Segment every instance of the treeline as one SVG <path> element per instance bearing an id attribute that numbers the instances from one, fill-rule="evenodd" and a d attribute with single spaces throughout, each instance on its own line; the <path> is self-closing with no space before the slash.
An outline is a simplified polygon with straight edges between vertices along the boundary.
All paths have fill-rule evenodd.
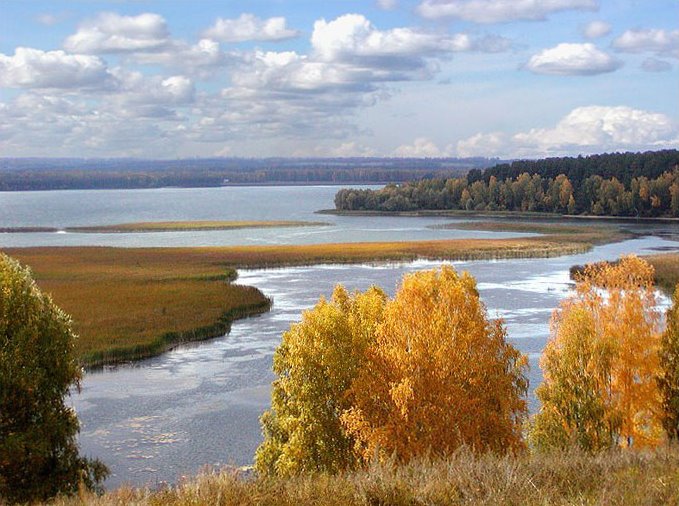
<path id="1" fill-rule="evenodd" d="M 71 189 L 106 189 L 175 187 L 214 187 L 228 185 L 267 184 L 321 184 L 378 183 L 400 182 L 426 178 L 446 178 L 459 176 L 474 168 L 489 166 L 493 162 L 483 158 L 455 159 L 342 158 L 332 159 L 230 159 L 151 160 L 123 159 L 0 159 L 0 191 Z"/>
<path id="2" fill-rule="evenodd" d="M 525 161 L 497 165 L 484 171 L 473 170 L 463 177 L 445 179 L 435 178 L 414 181 L 401 185 L 391 184 L 380 190 L 365 190 L 343 189 L 334 197 L 337 210 L 365 210 L 388 211 L 438 210 L 511 211 L 547 212 L 569 214 L 658 217 L 663 216 L 679 216 L 679 150 L 666 150 L 656 152 L 597 155 L 588 157 L 568 158 L 556 158 L 534 161 Z"/>

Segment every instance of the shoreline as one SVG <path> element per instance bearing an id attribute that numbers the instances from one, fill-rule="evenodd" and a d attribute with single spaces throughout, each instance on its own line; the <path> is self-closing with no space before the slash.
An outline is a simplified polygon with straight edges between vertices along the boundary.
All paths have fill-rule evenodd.
<path id="1" fill-rule="evenodd" d="M 245 229 L 278 228 L 313 227 L 332 226 L 332 223 L 316 221 L 288 221 L 284 220 L 266 221 L 206 221 L 140 222 L 116 224 L 68 227 L 43 227 L 39 226 L 11 227 L 0 228 L 0 233 L 56 233 L 60 232 L 73 233 L 101 233 L 105 234 L 126 233 L 178 232 L 197 231 L 220 231 Z"/>
<path id="2" fill-rule="evenodd" d="M 453 210 L 425 210 L 403 211 L 381 211 L 361 210 L 351 211 L 331 209 L 323 209 L 315 212 L 316 214 L 342 216 L 370 216 L 377 217 L 381 216 L 388 217 L 438 217 L 480 219 L 492 218 L 497 219 L 526 219 L 551 221 L 549 220 L 584 221 L 594 221 L 636 223 L 679 223 L 679 218 L 669 217 L 640 217 L 618 216 L 569 215 L 541 212 L 501 211 L 475 211 Z"/>

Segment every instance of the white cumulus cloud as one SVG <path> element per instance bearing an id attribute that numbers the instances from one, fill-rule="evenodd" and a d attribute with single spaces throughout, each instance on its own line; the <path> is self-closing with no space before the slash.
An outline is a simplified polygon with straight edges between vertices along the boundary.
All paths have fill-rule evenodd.
<path id="1" fill-rule="evenodd" d="M 63 46 L 70 52 L 92 54 L 154 51 L 161 50 L 170 43 L 169 32 L 164 18 L 158 14 L 146 13 L 135 16 L 124 16 L 110 12 L 105 12 L 79 26 L 77 32 L 66 39 Z"/>
<path id="2" fill-rule="evenodd" d="M 60 50 L 54 51 L 43 51 L 38 49 L 22 47 L 17 47 L 13 56 L 4 55 L 0 53 L 0 86 L 15 88 L 57 88 L 68 89 L 91 88 L 102 88 L 112 84 L 113 78 L 107 68 L 106 63 L 96 56 L 76 54 L 72 55 Z"/>
<path id="3" fill-rule="evenodd" d="M 675 147 L 679 141 L 677 125 L 665 114 L 636 109 L 626 106 L 587 106 L 574 109 L 552 128 L 537 128 L 511 135 L 500 132 L 480 133 L 457 142 L 457 156 L 539 157 L 611 151 L 642 150 Z"/>
<path id="4" fill-rule="evenodd" d="M 583 34 L 586 38 L 590 39 L 594 39 L 602 37 L 609 34 L 611 30 L 611 25 L 605 21 L 596 20 L 589 23 L 583 27 Z"/>
<path id="5" fill-rule="evenodd" d="M 556 75 L 593 75 L 615 71 L 622 65 L 620 61 L 589 43 L 580 44 L 576 43 L 561 43 L 554 47 L 546 49 L 532 56 L 524 67 L 534 73 Z"/>
<path id="6" fill-rule="evenodd" d="M 500 23 L 518 20 L 544 20 L 552 13 L 569 10 L 594 10 L 598 8 L 598 0 L 423 0 L 417 8 L 418 13 L 423 17 L 432 19 L 448 17 L 457 18 L 478 23 Z"/>
<path id="7" fill-rule="evenodd" d="M 318 58 L 327 61 L 350 60 L 358 57 L 369 58 L 400 58 L 415 57 L 459 51 L 466 51 L 472 49 L 472 41 L 466 34 L 444 35 L 425 33 L 409 28 L 398 28 L 382 31 L 377 29 L 367 18 L 359 14 L 347 14 L 328 22 L 322 19 L 315 22 L 311 40 L 313 49 Z"/>
<path id="8" fill-rule="evenodd" d="M 405 144 L 398 147 L 393 151 L 393 156 L 397 157 L 408 158 L 414 157 L 417 158 L 427 157 L 431 158 L 448 156 L 447 150 L 442 150 L 433 142 L 426 138 L 422 137 L 414 140 L 412 144 Z"/>
<path id="9" fill-rule="evenodd" d="M 213 26 L 203 32 L 203 37 L 220 41 L 225 42 L 264 41 L 278 41 L 297 37 L 299 34 L 298 30 L 288 29 L 285 17 L 274 17 L 266 19 L 261 19 L 252 14 L 244 13 L 237 18 L 232 19 L 218 18 Z"/>
<path id="10" fill-rule="evenodd" d="M 679 58 L 679 30 L 669 31 L 661 29 L 647 29 L 645 30 L 629 30 L 624 33 L 613 41 L 613 47 L 622 52 L 638 53 L 651 52 L 661 55 Z"/>

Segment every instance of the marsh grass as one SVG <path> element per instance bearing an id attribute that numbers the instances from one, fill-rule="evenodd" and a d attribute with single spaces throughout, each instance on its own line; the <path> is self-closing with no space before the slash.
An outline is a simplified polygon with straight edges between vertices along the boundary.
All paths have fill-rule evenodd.
<path id="1" fill-rule="evenodd" d="M 73 318 L 75 331 L 80 335 L 75 350 L 85 366 L 93 366 L 155 355 L 181 342 L 224 335 L 232 318 L 268 310 L 270 302 L 258 289 L 233 284 L 237 268 L 266 268 L 333 263 L 399 262 L 419 259 L 442 260 L 471 260 L 550 257 L 587 251 L 592 246 L 586 234 L 562 234 L 550 236 L 515 239 L 468 239 L 410 242 L 398 242 L 183 248 L 139 248 L 59 247 L 7 249 L 6 253 L 32 268 L 37 282 Z"/>
<path id="2" fill-rule="evenodd" d="M 549 454 L 529 454 L 498 456 L 493 454 L 477 455 L 464 447 L 444 460 L 422 460 L 399 466 L 389 463 L 372 466 L 365 470 L 333 476 L 324 474 L 283 479 L 253 476 L 235 469 L 207 470 L 197 477 L 186 479 L 176 486 L 158 489 L 124 487 L 99 497 L 92 494 L 83 494 L 79 497 L 56 500 L 53 504 L 60 506 L 89 505 L 107 506 L 118 505 L 289 505 L 293 506 L 316 505 L 508 505 L 595 505 L 656 505 L 679 504 L 679 450 L 667 447 L 644 453 L 619 450 L 593 455 L 576 450 L 554 452 Z"/>
<path id="3" fill-rule="evenodd" d="M 145 222 L 129 223 L 95 226 L 69 227 L 65 230 L 70 232 L 91 233 L 114 233 L 137 232 L 158 232 L 181 231 L 202 231 L 227 230 L 251 228 L 305 227 L 308 226 L 326 226 L 331 225 L 327 222 L 309 221 L 169 221 L 167 222 Z"/>
<path id="4" fill-rule="evenodd" d="M 159 254 L 146 250 L 142 253 L 132 250 L 108 248 L 38 248 L 26 250 L 12 250 L 7 253 L 31 267 L 38 285 L 53 297 L 54 301 L 72 317 L 74 328 L 79 337 L 76 343 L 76 353 L 84 366 L 94 366 L 156 355 L 182 342 L 220 336 L 227 332 L 233 319 L 268 310 L 272 302 L 256 288 L 234 284 L 236 271 L 218 263 L 201 260 L 195 256 L 186 257 L 178 252 Z"/>
<path id="5" fill-rule="evenodd" d="M 657 285 L 662 288 L 665 293 L 672 295 L 676 286 L 679 282 L 679 253 L 668 253 L 664 254 L 652 255 L 643 257 L 655 268 L 655 277 Z"/>

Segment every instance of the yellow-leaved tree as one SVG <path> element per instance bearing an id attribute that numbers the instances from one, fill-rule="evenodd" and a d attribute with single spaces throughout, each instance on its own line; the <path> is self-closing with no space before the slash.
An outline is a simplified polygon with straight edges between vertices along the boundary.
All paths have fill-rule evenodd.
<path id="1" fill-rule="evenodd" d="M 587 266 L 577 280 L 574 294 L 563 302 L 553 315 L 551 328 L 552 338 L 545 348 L 541 362 L 545 381 L 535 390 L 542 406 L 530 426 L 530 440 L 537 447 L 565 447 L 574 443 L 588 450 L 596 450 L 610 446 L 635 447 L 654 446 L 663 439 L 661 398 L 658 386 L 659 364 L 660 321 L 653 284 L 653 267 L 634 255 L 621 258 L 617 263 L 606 263 Z"/>
<path id="2" fill-rule="evenodd" d="M 419 272 L 405 276 L 394 299 L 387 303 L 382 324 L 378 326 L 376 340 L 368 347 L 365 363 L 351 386 L 350 394 L 353 404 L 341 417 L 347 432 L 355 438 L 357 451 L 365 461 L 376 457 L 395 457 L 402 462 L 423 455 L 446 455 L 464 443 L 479 451 L 490 450 L 502 452 L 522 446 L 521 427 L 526 411 L 525 394 L 528 382 L 525 376 L 526 358 L 507 342 L 504 327 L 500 321 L 489 321 L 478 294 L 474 278 L 466 273 L 459 276 L 453 268 L 444 266 L 439 270 Z"/>
<path id="3" fill-rule="evenodd" d="M 338 285 L 329 301 L 322 298 L 314 308 L 303 313 L 301 322 L 294 324 L 283 335 L 282 342 L 274 355 L 274 371 L 278 377 L 272 385 L 272 408 L 263 415 L 261 420 L 265 440 L 257 450 L 255 463 L 258 472 L 283 476 L 320 471 L 334 472 L 353 467 L 356 462 L 352 439 L 346 434 L 340 422 L 340 415 L 352 405 L 347 393 L 365 360 L 365 351 L 374 339 L 376 326 L 381 322 L 386 296 L 380 289 L 373 287 L 362 293 L 349 294 L 343 287 Z"/>

